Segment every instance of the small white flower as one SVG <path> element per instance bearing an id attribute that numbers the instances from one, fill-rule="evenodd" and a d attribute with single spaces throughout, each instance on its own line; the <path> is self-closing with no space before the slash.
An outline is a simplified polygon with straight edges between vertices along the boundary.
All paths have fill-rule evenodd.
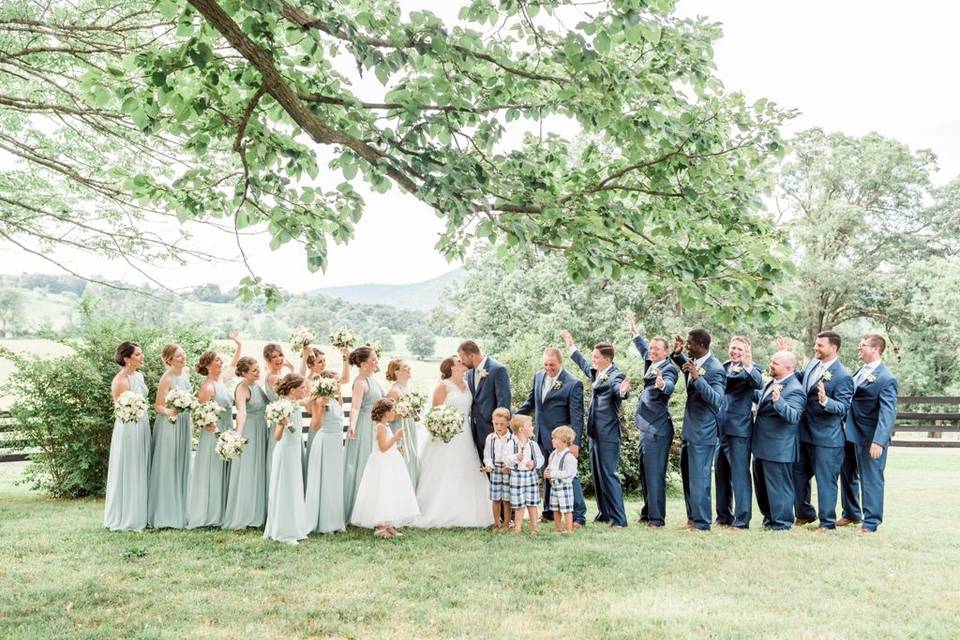
<path id="1" fill-rule="evenodd" d="M 739 373 L 743 371 L 742 367 L 738 365 L 735 365 L 731 367 L 731 372 L 734 373 Z"/>
<path id="2" fill-rule="evenodd" d="M 562 387 L 562 382 L 558 380 L 556 381 L 555 381 L 552 387 L 553 391 L 560 390 Z"/>
<path id="3" fill-rule="evenodd" d="M 481 368 L 482 369 L 478 369 L 477 375 L 480 380 L 482 380 L 486 378 L 488 374 L 488 373 L 485 369 Z"/>
<path id="4" fill-rule="evenodd" d="M 832 378 L 832 373 L 828 371 L 827 371 L 823 373 L 822 378 L 825 381 L 830 381 Z"/>
<path id="5" fill-rule="evenodd" d="M 597 379 L 597 381 L 601 383 L 605 382 L 609 380 L 609 375 L 605 374 L 601 374 Z"/>
<path id="6" fill-rule="evenodd" d="M 867 383 L 871 383 L 876 382 L 877 378 L 875 375 L 871 374 L 865 378 L 865 382 Z"/>
<path id="7" fill-rule="evenodd" d="M 698 370 L 698 375 L 701 376 L 705 375 L 706 371 L 705 368 L 701 367 Z"/>
<path id="8" fill-rule="evenodd" d="M 649 370 L 649 374 L 653 376 L 659 376 L 660 374 L 660 369 L 657 367 L 651 367 Z"/>

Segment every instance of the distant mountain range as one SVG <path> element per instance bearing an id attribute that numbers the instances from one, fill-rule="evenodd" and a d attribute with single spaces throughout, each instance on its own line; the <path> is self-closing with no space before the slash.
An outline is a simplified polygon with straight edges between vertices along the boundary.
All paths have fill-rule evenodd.
<path id="1" fill-rule="evenodd" d="M 368 284 L 321 288 L 310 292 L 338 298 L 353 303 L 389 305 L 404 309 L 423 311 L 428 311 L 435 307 L 446 289 L 462 282 L 466 276 L 466 270 L 459 268 L 433 279 L 417 283 L 399 285 L 379 284 Z"/>

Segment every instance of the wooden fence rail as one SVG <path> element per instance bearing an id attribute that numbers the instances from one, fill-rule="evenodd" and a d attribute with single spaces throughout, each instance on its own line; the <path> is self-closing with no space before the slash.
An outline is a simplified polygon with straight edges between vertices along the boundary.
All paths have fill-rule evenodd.
<path id="1" fill-rule="evenodd" d="M 942 448 L 960 448 L 960 439 L 945 439 L 941 436 L 945 433 L 960 433 L 960 397 L 936 396 L 932 397 L 905 396 L 898 398 L 898 411 L 894 430 L 894 434 L 909 434 L 926 433 L 927 437 L 922 439 L 910 438 L 894 438 L 892 446 L 905 447 Z M 32 452 L 27 449 L 26 441 L 16 438 L 12 416 L 6 411 L 0 413 L 0 463 L 27 460 Z M 348 428 L 350 399 L 346 396 L 343 400 L 344 410 L 344 431 Z M 303 412 L 305 436 L 309 430 L 309 413 Z M 914 405 L 930 409 L 929 411 L 917 410 Z M 903 409 L 911 406 L 910 410 Z"/>

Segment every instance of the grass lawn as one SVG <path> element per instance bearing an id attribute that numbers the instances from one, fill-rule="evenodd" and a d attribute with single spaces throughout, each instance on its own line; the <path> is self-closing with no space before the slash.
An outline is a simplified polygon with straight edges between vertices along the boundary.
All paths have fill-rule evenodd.
<path id="1" fill-rule="evenodd" d="M 151 531 L 140 534 L 112 534 L 101 529 L 102 500 L 63 502 L 41 498 L 14 484 L 16 466 L 0 473 L 0 638 L 296 638 L 312 636 L 359 638 L 482 638 L 849 637 L 957 637 L 960 594 L 960 549 L 956 531 L 960 524 L 960 452 L 894 450 L 888 468 L 887 522 L 876 535 L 861 539 L 848 529 L 822 536 L 807 528 L 784 533 L 715 531 L 704 535 L 683 531 L 682 500 L 671 498 L 667 527 L 658 531 L 632 526 L 624 531 L 589 525 L 572 537 L 495 535 L 485 531 L 408 531 L 403 538 L 376 542 L 367 530 L 312 539 L 294 548 L 266 541 L 257 532 Z"/>

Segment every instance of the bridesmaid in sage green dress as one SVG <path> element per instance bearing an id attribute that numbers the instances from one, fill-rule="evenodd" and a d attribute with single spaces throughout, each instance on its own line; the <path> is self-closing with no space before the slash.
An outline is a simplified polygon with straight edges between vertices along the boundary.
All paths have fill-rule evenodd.
<path id="1" fill-rule="evenodd" d="M 412 418 L 398 418 L 390 423 L 391 432 L 395 433 L 403 425 L 404 430 L 398 447 L 401 451 L 412 485 L 416 489 L 419 475 L 419 465 L 417 439 L 417 426 Z M 410 364 L 401 359 L 393 359 L 388 365 L 386 373 L 386 380 L 394 383 L 385 396 L 396 401 L 411 391 L 409 385 L 412 374 Z"/>
<path id="2" fill-rule="evenodd" d="M 148 483 L 151 449 L 149 412 L 145 411 L 139 421 L 125 423 L 115 420 L 110 447 L 103 526 L 112 531 L 141 531 L 147 527 Z M 139 394 L 146 400 L 148 389 L 142 374 L 138 371 L 143 365 L 143 353 L 139 343 L 126 341 L 119 344 L 115 353 L 115 362 L 122 367 L 112 381 L 111 391 L 114 402 L 123 392 L 130 391 Z"/>
<path id="3" fill-rule="evenodd" d="M 292 371 L 292 364 L 285 358 L 281 345 L 274 343 L 269 343 L 263 347 L 263 356 L 266 367 L 267 374 L 264 379 L 263 387 L 268 403 L 278 400 L 276 389 L 282 375 L 284 367 Z M 271 474 L 271 467 L 274 449 L 277 441 L 272 437 L 272 427 L 264 435 L 266 446 L 266 462 L 264 492 L 265 500 L 268 493 Z"/>
<path id="4" fill-rule="evenodd" d="M 353 384 L 349 425 L 345 450 L 344 481 L 345 520 L 349 522 L 356 496 L 366 463 L 374 446 L 375 426 L 371 416 L 372 408 L 375 402 L 383 397 L 382 387 L 373 377 L 378 365 L 378 361 L 375 351 L 366 345 L 352 351 L 348 359 L 350 364 L 359 368 L 359 373 Z"/>
<path id="5" fill-rule="evenodd" d="M 175 409 L 166 407 L 165 403 L 168 392 L 175 388 L 192 394 L 189 372 L 186 368 L 186 354 L 178 344 L 167 344 L 162 348 L 161 357 L 167 368 L 159 381 L 155 405 L 156 415 L 153 428 L 151 460 L 148 495 L 148 526 L 155 528 L 184 528 L 187 523 L 187 493 L 192 451 L 192 429 L 190 411 L 179 412 Z"/>
<path id="6" fill-rule="evenodd" d="M 317 434 L 310 443 L 308 451 L 308 469 L 306 489 L 306 506 L 307 520 L 311 530 L 320 533 L 330 533 L 347 530 L 344 512 L 344 460 L 343 429 L 344 417 L 341 397 L 336 398 L 314 398 L 308 407 L 311 413 L 311 433 Z M 326 372 L 327 377 L 336 378 L 334 372 Z"/>
<path id="7" fill-rule="evenodd" d="M 235 373 L 242 378 L 234 393 L 237 412 L 235 430 L 248 441 L 241 454 L 229 463 L 227 499 L 221 527 L 225 529 L 241 529 L 249 527 L 262 527 L 266 519 L 265 469 L 266 439 L 263 434 L 267 429 L 265 414 L 267 398 L 257 381 L 260 376 L 259 363 L 252 357 L 241 357 L 237 364 Z"/>
<path id="8" fill-rule="evenodd" d="M 231 333 L 230 337 L 237 345 L 228 371 L 224 371 L 223 359 L 214 351 L 208 351 L 200 356 L 196 369 L 199 374 L 206 376 L 198 392 L 198 402 L 203 403 L 212 399 L 224 409 L 218 421 L 201 427 L 198 445 L 191 470 L 188 491 L 187 528 L 208 527 L 220 527 L 226 500 L 227 464 L 217 453 L 216 448 L 219 433 L 233 428 L 233 399 L 223 380 L 233 376 L 241 351 L 241 344 L 236 334 Z"/>
<path id="9" fill-rule="evenodd" d="M 276 425 L 271 425 L 272 436 L 277 442 L 274 453 L 269 486 L 267 517 L 263 537 L 294 545 L 306 537 L 310 530 L 305 511 L 302 465 L 302 403 L 309 392 L 304 378 L 298 374 L 290 373 L 283 377 L 277 386 L 277 395 L 295 402 L 297 407 L 289 417 L 279 420 Z"/>
<path id="10" fill-rule="evenodd" d="M 341 385 L 349 383 L 349 350 L 344 347 L 340 348 L 343 359 L 341 373 L 338 377 L 334 372 L 326 371 L 326 357 L 324 352 L 317 348 L 306 345 L 301 353 L 299 373 L 306 378 L 308 389 L 312 389 L 315 380 L 325 374 L 329 377 L 337 378 Z M 306 478 L 309 453 L 310 448 L 317 433 L 315 429 L 309 429 L 307 443 L 303 461 L 305 479 Z M 312 400 L 308 405 L 308 410 L 313 404 Z M 342 406 L 342 400 L 338 393 L 338 398 Z"/>

